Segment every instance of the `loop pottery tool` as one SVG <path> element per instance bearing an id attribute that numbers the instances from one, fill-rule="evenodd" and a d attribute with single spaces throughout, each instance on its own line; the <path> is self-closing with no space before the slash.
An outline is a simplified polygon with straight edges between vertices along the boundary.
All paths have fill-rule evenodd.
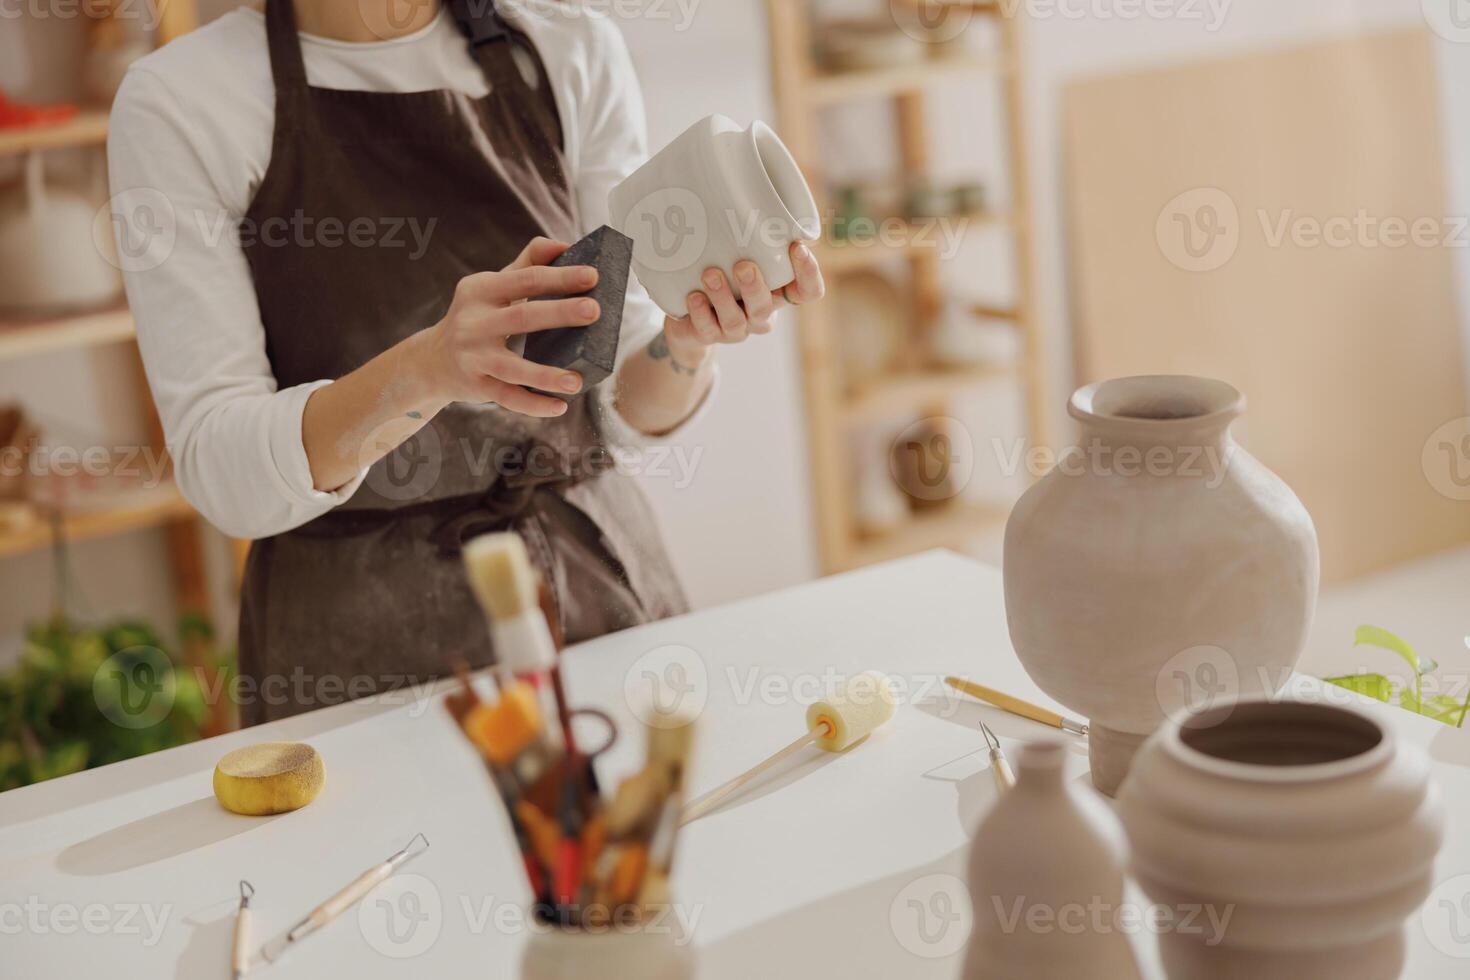
<path id="1" fill-rule="evenodd" d="M 1087 736 L 1090 731 L 1087 723 L 1068 718 L 1048 709 L 1030 703 L 999 691 L 956 677 L 946 677 L 945 681 L 952 688 L 1008 712 L 1076 735 Z"/>
<path id="2" fill-rule="evenodd" d="M 423 833 L 417 833 L 406 846 L 382 862 L 367 870 L 345 887 L 322 903 L 290 929 L 284 937 L 267 945 L 262 954 L 267 961 L 274 962 L 293 944 L 308 937 L 334 920 L 368 894 L 371 890 L 390 876 L 406 861 L 429 848 L 429 841 Z M 423 841 L 423 848 L 417 851 L 412 850 L 417 841 Z"/>
<path id="3" fill-rule="evenodd" d="M 248 970 L 250 956 L 249 947 L 251 936 L 251 918 L 250 905 L 256 889 L 247 881 L 240 880 L 240 898 L 235 925 L 232 955 L 232 980 L 240 980 Z"/>
<path id="4" fill-rule="evenodd" d="M 831 699 L 809 705 L 806 717 L 807 733 L 750 769 L 694 801 L 684 810 L 680 823 L 684 825 L 706 814 L 726 799 L 789 757 L 813 744 L 829 752 L 843 752 L 857 744 L 892 718 L 896 704 L 888 677 L 878 672 L 870 671 L 852 677 L 837 690 Z"/>
<path id="5" fill-rule="evenodd" d="M 991 769 L 998 793 L 1002 795 L 1015 786 L 1015 776 L 1008 761 L 1003 753 L 998 739 L 983 721 L 980 726 L 988 747 Z"/>

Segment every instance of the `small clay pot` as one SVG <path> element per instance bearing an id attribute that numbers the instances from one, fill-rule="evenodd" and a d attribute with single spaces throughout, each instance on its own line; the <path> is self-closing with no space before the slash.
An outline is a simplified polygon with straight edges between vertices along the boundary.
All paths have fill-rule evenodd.
<path id="1" fill-rule="evenodd" d="M 1404 923 L 1431 892 L 1433 863 L 1443 838 L 1444 812 L 1423 752 L 1399 740 L 1388 725 L 1362 709 L 1257 697 L 1186 714 L 1158 731 L 1138 754 L 1119 797 L 1119 808 L 1132 848 L 1131 871 L 1152 900 L 1171 908 L 1192 907 L 1214 910 L 1196 922 L 1225 922 L 1221 931 L 1166 930 L 1160 936 L 1162 957 L 1169 978 L 1289 980 L 1308 977 L 1366 980 L 1400 976 L 1404 959 Z"/>
<path id="2" fill-rule="evenodd" d="M 1135 980 L 1139 975 L 1129 936 L 1118 924 L 1123 906 L 1127 850 L 1124 833 L 1106 800 L 1088 787 L 1065 777 L 1066 747 L 1056 742 L 1025 744 L 1018 757 L 1016 786 L 999 799 L 976 829 L 970 854 L 968 881 L 974 915 L 974 924 L 962 980 L 1073 980 L 1084 977 Z"/>

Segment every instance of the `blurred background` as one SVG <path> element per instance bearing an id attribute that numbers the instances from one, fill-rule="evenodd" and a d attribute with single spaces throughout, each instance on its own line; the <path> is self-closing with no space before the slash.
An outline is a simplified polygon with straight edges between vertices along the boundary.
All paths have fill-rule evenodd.
<path id="1" fill-rule="evenodd" d="M 644 477 L 696 607 L 720 603 L 940 546 L 996 562 L 1007 508 L 1073 436 L 1065 401 L 1077 384 L 1117 375 L 1179 371 L 1225 378 L 1247 395 L 1241 441 L 1292 485 L 1319 523 L 1326 594 L 1304 667 L 1316 674 L 1390 668 L 1352 643 L 1356 625 L 1376 622 L 1466 676 L 1464 585 L 1470 578 L 1470 431 L 1465 394 L 1465 286 L 1470 257 L 1470 4 L 1462 0 L 1011 0 L 978 3 L 919 0 L 588 0 L 623 31 L 642 81 L 654 150 L 709 113 L 772 122 L 806 171 L 823 209 L 829 300 L 786 318 L 776 335 L 723 350 L 719 401 Z M 175 0 L 139 18 L 140 1 L 6 5 L 0 23 L 0 452 L 0 753 L 0 788 L 157 747 L 120 743 L 116 731 L 42 739 L 15 719 L 56 716 L 69 685 L 86 687 L 107 656 L 144 644 L 202 667 L 205 678 L 229 675 L 240 547 L 202 523 L 170 486 L 116 273 L 92 244 L 106 193 L 102 162 L 109 98 L 129 60 L 235 6 L 230 0 Z M 164 738 L 187 738 L 232 724 L 202 693 Z"/>

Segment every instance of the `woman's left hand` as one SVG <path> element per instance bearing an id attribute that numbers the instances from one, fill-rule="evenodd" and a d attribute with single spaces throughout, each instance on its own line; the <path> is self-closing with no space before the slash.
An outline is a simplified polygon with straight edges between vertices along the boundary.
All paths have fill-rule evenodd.
<path id="1" fill-rule="evenodd" d="M 791 245 L 790 252 L 796 280 L 776 292 L 771 292 L 755 263 L 747 260 L 736 264 L 734 269 L 743 299 L 737 300 L 724 273 L 718 269 L 709 269 L 702 275 L 704 290 L 694 292 L 688 297 L 689 315 L 683 319 L 668 318 L 665 323 L 665 337 L 676 361 L 683 353 L 685 362 L 702 359 L 712 345 L 741 343 L 751 336 L 771 333 L 774 314 L 787 304 L 799 305 L 820 300 L 825 294 L 823 275 L 815 256 L 807 245 L 798 242 Z"/>

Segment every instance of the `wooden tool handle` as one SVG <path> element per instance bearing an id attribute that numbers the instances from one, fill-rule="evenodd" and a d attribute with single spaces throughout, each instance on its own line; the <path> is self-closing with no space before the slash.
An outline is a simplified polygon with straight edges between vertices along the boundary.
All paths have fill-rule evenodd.
<path id="1" fill-rule="evenodd" d="M 350 884 L 316 908 L 308 918 L 313 927 L 318 928 L 330 922 L 362 898 L 391 873 L 393 866 L 390 862 L 385 862 L 365 872 Z"/>
<path id="2" fill-rule="evenodd" d="M 1010 713 L 1036 721 L 1059 729 L 1064 727 L 1062 715 L 996 690 L 956 677 L 947 677 L 946 682 L 953 688 L 978 699 L 994 705 Z"/>
<path id="3" fill-rule="evenodd" d="M 1013 788 L 1016 782 L 1014 774 L 1008 761 L 1002 753 L 992 751 L 990 755 L 993 775 L 999 793 L 1003 794 Z"/>
<path id="4" fill-rule="evenodd" d="M 234 931 L 234 938 L 232 954 L 232 975 L 234 980 L 238 980 L 247 972 L 250 958 L 249 949 L 252 929 L 251 914 L 248 908 L 241 908 L 237 914 Z"/>
<path id="5" fill-rule="evenodd" d="M 786 758 L 820 738 L 829 737 L 831 727 L 824 725 L 812 730 L 752 768 L 687 805 L 680 818 L 680 826 L 687 824 L 708 812 L 738 790 Z"/>

